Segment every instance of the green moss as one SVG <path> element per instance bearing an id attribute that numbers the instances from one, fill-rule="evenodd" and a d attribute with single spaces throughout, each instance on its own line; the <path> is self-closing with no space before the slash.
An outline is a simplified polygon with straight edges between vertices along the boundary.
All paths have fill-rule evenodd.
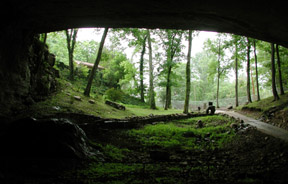
<path id="1" fill-rule="evenodd" d="M 208 117 L 193 118 L 186 120 L 172 122 L 165 124 L 147 125 L 141 129 L 134 129 L 129 131 L 129 135 L 135 137 L 146 147 L 161 147 L 165 149 L 194 149 L 198 149 L 208 147 L 213 149 L 217 147 L 221 147 L 225 143 L 230 140 L 236 134 L 232 133 L 228 127 L 232 120 L 221 116 L 212 116 Z M 207 125 L 203 128 L 199 129 L 195 128 L 195 124 L 199 120 L 201 120 Z M 221 125 L 216 125 L 214 122 L 209 125 L 209 121 L 213 121 L 213 119 L 218 120 L 225 121 L 226 123 L 221 122 Z"/>
<path id="2" fill-rule="evenodd" d="M 129 151 L 129 150 L 125 148 L 123 149 L 121 149 L 117 147 L 110 144 L 105 145 L 107 146 L 102 146 L 103 152 L 105 156 L 109 157 L 110 160 L 117 161 L 123 161 L 123 158 L 124 160 L 126 154 L 131 151 Z"/>
<path id="3" fill-rule="evenodd" d="M 193 125 L 193 124 L 196 125 L 196 123 L 200 120 L 205 123 L 205 124 L 209 126 L 213 126 L 213 125 L 215 126 L 221 124 L 219 125 L 223 124 L 227 124 L 227 126 L 229 126 L 231 122 L 231 120 L 230 120 L 226 117 L 221 116 L 217 115 L 213 115 L 209 116 L 197 117 L 194 118 L 186 119 L 178 121 L 179 123 L 183 123 Z"/>

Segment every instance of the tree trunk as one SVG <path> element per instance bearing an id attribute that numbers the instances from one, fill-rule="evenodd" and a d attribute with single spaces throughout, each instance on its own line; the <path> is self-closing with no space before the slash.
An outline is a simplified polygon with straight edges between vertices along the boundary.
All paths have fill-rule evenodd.
<path id="1" fill-rule="evenodd" d="M 163 109 L 168 110 L 170 107 L 171 109 L 171 88 L 170 79 L 172 67 L 170 66 L 169 65 L 167 77 L 166 92 L 166 97 L 165 108 Z"/>
<path id="2" fill-rule="evenodd" d="M 259 88 L 258 73 L 258 68 L 257 61 L 258 63 L 257 58 L 256 47 L 256 43 L 255 38 L 253 42 L 254 51 L 255 65 L 256 80 L 256 84 L 257 94 L 257 101 L 260 101 L 260 95 Z"/>
<path id="3" fill-rule="evenodd" d="M 235 106 L 237 107 L 239 106 L 238 93 L 238 46 L 236 42 L 235 47 Z"/>
<path id="4" fill-rule="evenodd" d="M 44 34 L 43 38 L 44 36 L 43 41 L 44 45 L 46 45 L 47 37 L 47 33 L 44 33 Z"/>
<path id="5" fill-rule="evenodd" d="M 252 103 L 251 95 L 250 86 L 250 41 L 248 37 L 247 39 L 247 98 L 249 103 Z"/>
<path id="6" fill-rule="evenodd" d="M 143 43 L 142 48 L 142 50 L 140 60 L 140 93 L 141 101 L 144 102 L 145 102 L 144 89 L 144 73 L 143 75 L 144 71 L 143 72 L 144 68 L 144 56 L 146 48 L 146 42 L 147 36 L 145 36 L 142 45 Z"/>
<path id="7" fill-rule="evenodd" d="M 93 66 L 92 70 L 89 75 L 88 82 L 85 90 L 84 93 L 85 96 L 90 96 L 90 92 L 93 80 L 97 69 L 100 61 L 101 59 L 102 52 L 104 45 L 105 41 L 109 28 L 105 28 L 99 47 L 97 57 Z"/>
<path id="8" fill-rule="evenodd" d="M 167 102 L 168 106 L 168 109 L 171 109 L 172 107 L 172 93 L 171 86 L 172 88 L 171 84 L 171 80 L 170 82 L 170 85 L 168 89 L 168 95 L 167 99 L 168 103 Z"/>
<path id="9" fill-rule="evenodd" d="M 150 109 L 156 109 L 155 98 L 154 86 L 153 81 L 154 81 L 153 72 L 152 54 L 152 50 L 151 41 L 150 32 L 148 28 L 147 31 L 148 44 L 149 52 L 149 97 L 150 97 L 149 101 L 150 105 Z"/>
<path id="10" fill-rule="evenodd" d="M 220 67 L 221 52 L 221 48 L 220 41 L 219 39 L 218 52 L 218 59 L 217 74 L 217 86 L 216 101 L 216 106 L 217 108 L 221 107 L 219 105 L 219 95 L 220 79 L 220 75 L 221 77 L 220 70 L 221 65 Z"/>
<path id="11" fill-rule="evenodd" d="M 70 72 L 69 77 L 70 80 L 74 80 L 74 65 L 73 60 L 74 60 L 73 56 L 76 42 L 76 38 L 78 30 L 79 29 L 71 29 L 70 34 L 68 30 L 65 30 L 66 35 L 67 45 L 69 61 L 69 68 Z"/>
<path id="12" fill-rule="evenodd" d="M 280 86 L 280 95 L 284 95 L 284 91 L 282 78 L 281 65 L 279 50 L 279 46 L 280 45 L 276 44 L 277 61 L 278 69 L 279 80 Z"/>
<path id="13" fill-rule="evenodd" d="M 272 75 L 272 90 L 274 98 L 273 102 L 274 101 L 276 101 L 280 99 L 277 92 L 275 78 L 275 54 L 274 47 L 274 43 L 271 43 L 271 63 L 272 67 L 271 65 Z"/>
<path id="14" fill-rule="evenodd" d="M 254 84 L 253 75 L 252 69 L 250 69 L 251 75 L 252 91 L 252 96 L 253 102 L 255 99 L 255 88 Z"/>
<path id="15" fill-rule="evenodd" d="M 192 41 L 192 30 L 189 30 L 188 47 L 187 61 L 186 68 L 186 91 L 185 100 L 184 109 L 183 113 L 187 114 L 189 109 L 190 92 L 191 84 L 190 77 L 191 79 L 191 72 L 190 63 L 191 57 Z"/>
<path id="16" fill-rule="evenodd" d="M 219 108 L 220 107 L 219 104 L 219 92 L 220 78 L 220 73 L 218 73 L 217 76 L 217 88 L 216 101 L 216 107 Z"/>

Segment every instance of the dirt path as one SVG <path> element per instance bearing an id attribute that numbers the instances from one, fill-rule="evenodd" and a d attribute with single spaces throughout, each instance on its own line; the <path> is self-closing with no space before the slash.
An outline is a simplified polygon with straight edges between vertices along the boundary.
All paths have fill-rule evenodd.
<path id="1" fill-rule="evenodd" d="M 236 112 L 232 111 L 221 110 L 217 110 L 216 113 L 219 113 L 226 114 L 233 117 L 242 119 L 244 122 L 245 123 L 255 127 L 260 131 L 264 133 L 281 139 L 287 142 L 288 142 L 288 131 L 285 130 L 281 128 L 268 124 L 263 122 L 246 116 Z"/>

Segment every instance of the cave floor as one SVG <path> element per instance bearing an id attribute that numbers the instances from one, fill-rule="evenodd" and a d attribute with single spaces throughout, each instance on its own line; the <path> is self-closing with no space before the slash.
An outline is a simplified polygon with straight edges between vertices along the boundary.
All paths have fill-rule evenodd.
<path id="1" fill-rule="evenodd" d="M 285 141 L 263 133 L 250 126 L 235 131 L 232 127 L 233 122 L 229 122 L 221 117 L 213 116 L 214 120 L 210 118 L 201 117 L 204 124 L 203 128 L 197 128 L 199 119 L 178 120 L 174 122 L 160 122 L 135 129 L 103 129 L 99 128 L 97 132 L 86 130 L 85 131 L 93 146 L 97 150 L 102 154 L 96 155 L 93 159 L 80 161 L 67 160 L 63 161 L 53 160 L 49 160 L 41 161 L 41 165 L 38 160 L 19 160 L 7 161 L 3 164 L 9 165 L 8 169 L 0 171 L 0 179 L 1 183 L 52 183 L 172 183 L 267 183 L 288 183 L 288 145 Z M 218 134 L 214 134 L 214 130 L 218 131 Z M 171 132 L 166 134 L 162 132 Z"/>
<path id="2" fill-rule="evenodd" d="M 145 127 L 138 129 L 139 137 L 132 136 L 131 130 L 102 130 L 102 133 L 93 134 L 87 132 L 93 141 L 101 143 L 109 151 L 111 155 L 105 158 L 105 162 L 90 162 L 82 169 L 72 172 L 72 179 L 88 182 L 101 183 L 206 183 L 288 183 L 288 145 L 285 141 L 263 133 L 253 127 L 249 126 L 234 132 L 230 127 L 225 126 L 224 133 L 233 134 L 232 138 L 219 146 L 214 146 L 217 142 L 217 137 L 209 134 L 213 134 L 212 128 L 200 138 L 195 135 L 185 134 L 185 138 L 193 140 L 196 136 L 196 143 L 202 146 L 197 146 L 192 149 L 186 149 L 183 141 L 183 147 L 172 145 L 166 147 L 162 143 L 169 140 L 174 140 L 174 136 L 177 136 L 177 131 L 171 135 L 167 135 L 163 135 L 160 130 L 156 130 L 156 137 L 143 133 L 143 129 L 159 126 L 162 127 L 163 122 L 152 125 L 145 125 Z M 207 128 L 226 124 L 220 119 L 206 123 L 205 117 L 203 121 Z M 175 122 L 178 128 L 187 128 L 187 120 Z M 150 144 L 151 140 L 156 140 L 160 137 L 161 143 Z M 195 119 L 190 126 L 196 128 L 197 124 Z M 168 140 L 164 137 L 168 136 Z M 168 128 L 173 129 L 173 127 Z"/>

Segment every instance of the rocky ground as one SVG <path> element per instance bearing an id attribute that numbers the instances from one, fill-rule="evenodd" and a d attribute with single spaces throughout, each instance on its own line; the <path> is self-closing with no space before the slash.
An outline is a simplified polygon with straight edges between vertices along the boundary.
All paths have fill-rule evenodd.
<path id="1" fill-rule="evenodd" d="M 278 101 L 273 101 L 273 97 L 271 97 L 245 105 L 242 107 L 237 109 L 237 113 L 238 112 L 247 116 L 252 117 L 266 123 L 288 130 L 288 93 L 284 93 L 286 94 L 280 96 L 280 100 Z"/>
<path id="2" fill-rule="evenodd" d="M 234 138 L 222 147 L 214 149 L 207 147 L 201 149 L 183 150 L 179 149 L 169 150 L 157 146 L 146 149 L 136 140 L 127 135 L 124 130 L 104 130 L 103 134 L 99 134 L 91 138 L 106 144 L 118 145 L 117 147 L 129 150 L 123 152 L 125 158 L 118 160 L 105 158 L 106 162 L 101 162 L 102 166 L 100 168 L 112 167 L 117 169 L 113 172 L 106 175 L 100 175 L 94 174 L 100 172 L 97 163 L 88 169 L 81 170 L 80 174 L 73 174 L 79 178 L 87 178 L 84 183 L 89 181 L 103 183 L 270 183 L 288 183 L 288 144 L 279 139 L 269 136 L 258 131 L 252 127 L 241 127 L 236 133 Z M 213 139 L 201 139 L 199 141 L 208 143 Z M 94 169 L 94 173 L 90 171 Z"/>
<path id="3" fill-rule="evenodd" d="M 200 135 L 191 131 L 181 132 L 182 140 L 188 139 L 196 142 L 196 148 L 183 149 L 183 146 L 165 147 L 159 145 L 149 146 L 130 134 L 131 128 L 123 126 L 113 128 L 109 126 L 101 126 L 97 124 L 97 130 L 90 127 L 83 127 L 90 141 L 92 146 L 97 153 L 92 159 L 79 161 L 71 160 L 46 160 L 41 162 L 29 159 L 25 160 L 14 159 L 10 162 L 2 160 L 1 167 L 10 170 L 0 170 L 0 182 L 5 183 L 44 183 L 136 183 L 218 183 L 288 183 L 288 143 L 276 138 L 264 134 L 249 126 L 245 126 L 238 122 L 232 119 L 214 116 L 212 117 L 196 117 L 203 118 L 201 124 L 199 120 L 184 121 L 186 120 L 176 120 L 177 129 L 186 128 L 190 125 L 191 130 L 200 130 L 211 127 L 220 126 L 224 127 L 219 133 L 223 135 L 229 135 L 230 139 L 219 146 L 213 146 L 215 142 L 219 141 L 217 137 L 213 137 L 212 128 L 210 132 L 205 132 Z M 165 125 L 167 122 L 155 122 L 150 126 Z M 159 138 L 163 138 L 163 142 L 167 141 L 164 136 L 156 132 Z M 142 130 L 147 124 L 136 128 L 136 130 Z M 172 140 L 177 132 L 170 135 Z M 146 135 L 146 140 L 153 139 Z M 7 165 L 7 168 L 3 167 L 3 163 Z M 18 177 L 22 177 L 22 179 L 14 179 Z M 22 151 L 19 150 L 19 157 Z"/>
<path id="4" fill-rule="evenodd" d="M 268 113 L 265 115 L 263 112 L 255 110 L 245 109 L 240 111 L 236 111 L 244 115 L 255 118 L 255 119 L 259 119 L 259 120 L 272 125 L 275 126 L 288 130 L 288 109 L 286 108 L 274 112 Z"/>

